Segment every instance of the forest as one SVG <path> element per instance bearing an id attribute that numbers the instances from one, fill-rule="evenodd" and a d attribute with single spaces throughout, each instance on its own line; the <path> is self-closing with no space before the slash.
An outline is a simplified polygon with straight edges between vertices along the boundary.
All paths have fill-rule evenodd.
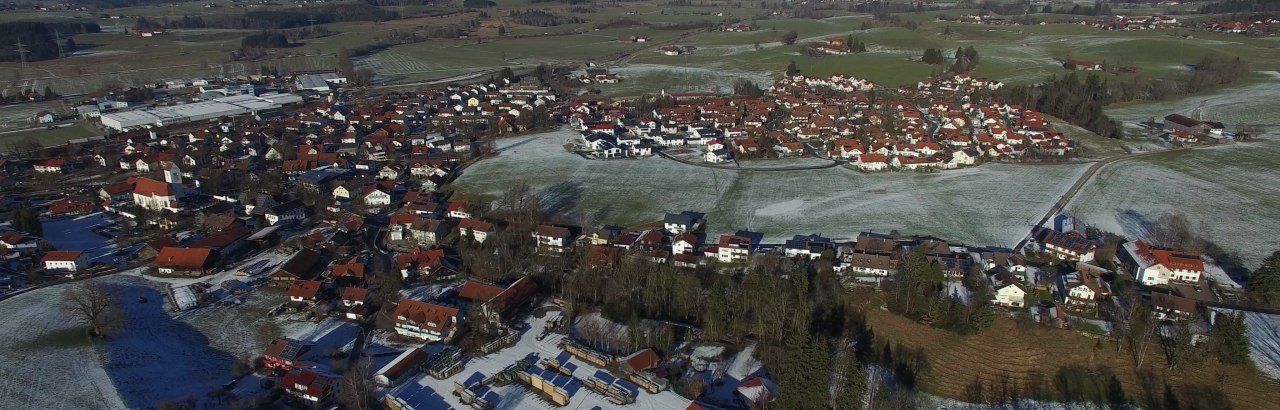
<path id="1" fill-rule="evenodd" d="M 22 58 L 14 44 L 22 43 L 27 51 L 26 56 L 26 61 L 36 61 L 54 59 L 62 57 L 61 53 L 69 53 L 75 50 L 67 49 L 67 45 L 74 49 L 74 40 L 68 41 L 75 34 L 100 32 L 100 28 L 96 23 L 82 22 L 50 23 L 42 22 L 20 21 L 16 22 L 0 23 L 0 44 L 5 44 L 0 49 L 0 61 L 9 62 L 20 62 Z"/>
<path id="2" fill-rule="evenodd" d="M 566 24 L 570 24 L 583 23 L 582 19 L 574 17 L 565 17 L 552 13 L 540 10 L 531 9 L 524 11 L 511 11 L 509 14 L 511 20 L 519 24 L 540 27 L 548 27 Z"/>
<path id="3" fill-rule="evenodd" d="M 241 42 L 241 49 L 264 48 L 287 48 L 292 46 L 287 37 L 282 33 L 278 31 L 262 31 L 262 32 L 244 37 Z"/>

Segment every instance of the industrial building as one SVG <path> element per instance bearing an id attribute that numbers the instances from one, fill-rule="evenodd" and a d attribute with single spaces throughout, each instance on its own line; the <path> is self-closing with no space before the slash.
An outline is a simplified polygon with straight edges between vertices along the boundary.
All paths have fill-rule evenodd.
<path id="1" fill-rule="evenodd" d="M 128 111 L 100 114 L 100 120 L 105 127 L 120 131 L 138 128 L 157 127 L 221 118 L 221 117 L 251 114 L 278 109 L 284 106 L 302 102 L 301 97 L 293 94 L 283 93 L 271 93 L 257 96 L 249 95 L 237 95 L 191 103 L 166 106 L 156 106 Z"/>

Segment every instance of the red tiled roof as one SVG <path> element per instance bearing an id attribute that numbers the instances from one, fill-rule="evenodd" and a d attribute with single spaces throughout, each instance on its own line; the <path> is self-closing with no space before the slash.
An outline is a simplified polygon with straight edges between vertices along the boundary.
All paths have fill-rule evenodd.
<path id="1" fill-rule="evenodd" d="M 53 261 L 58 262 L 68 262 L 77 260 L 84 252 L 79 251 L 48 251 L 41 261 L 46 262 Z"/>
<path id="2" fill-rule="evenodd" d="M 300 297 L 306 299 L 315 299 L 321 286 L 321 282 L 317 281 L 303 280 L 297 280 L 287 289 L 287 295 L 290 297 Z"/>
<path id="3" fill-rule="evenodd" d="M 420 301 L 410 300 L 402 300 L 397 307 L 394 316 L 395 323 L 411 323 L 431 331 L 440 332 L 454 325 L 453 320 L 459 313 L 458 309 L 442 306 Z"/>
<path id="4" fill-rule="evenodd" d="M 155 261 L 156 266 L 175 268 L 188 269 L 203 269 L 209 261 L 212 250 L 208 248 L 188 248 L 170 247 L 168 246 L 161 249 L 157 255 Z"/>
<path id="5" fill-rule="evenodd" d="M 138 178 L 134 190 L 135 194 L 146 196 L 176 196 L 171 186 L 167 183 L 148 178 Z"/>

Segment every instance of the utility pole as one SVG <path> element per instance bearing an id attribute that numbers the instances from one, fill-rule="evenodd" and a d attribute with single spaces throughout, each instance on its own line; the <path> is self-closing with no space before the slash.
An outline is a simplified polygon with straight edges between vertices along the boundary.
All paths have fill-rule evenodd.
<path id="1" fill-rule="evenodd" d="M 25 44 L 19 41 L 19 42 L 15 44 L 17 51 L 20 55 L 21 67 L 25 70 L 27 65 L 26 58 L 28 51 Z"/>
<path id="2" fill-rule="evenodd" d="M 55 28 L 53 35 L 53 40 L 57 46 L 59 55 L 59 58 L 64 58 L 65 56 L 63 48 L 63 44 L 62 44 L 59 31 Z"/>
<path id="3" fill-rule="evenodd" d="M 309 14 L 309 34 L 313 34 L 315 31 L 315 24 L 316 20 L 313 14 Z"/>

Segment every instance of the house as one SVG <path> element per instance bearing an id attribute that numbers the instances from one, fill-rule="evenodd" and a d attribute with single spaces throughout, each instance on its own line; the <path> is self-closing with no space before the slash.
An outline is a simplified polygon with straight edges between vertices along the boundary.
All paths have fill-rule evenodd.
<path id="1" fill-rule="evenodd" d="M 305 407 L 314 408 L 321 408 L 331 401 L 338 386 L 340 377 L 312 369 L 307 369 L 299 367 L 293 367 L 281 377 L 278 386 L 288 395 L 302 402 Z"/>
<path id="2" fill-rule="evenodd" d="M 368 299 L 368 289 L 356 287 L 346 287 L 341 294 L 340 302 L 342 306 L 346 311 L 344 315 L 346 319 L 350 320 L 361 321 L 365 320 L 368 310 L 366 303 Z"/>
<path id="3" fill-rule="evenodd" d="M 309 249 L 302 249 L 285 262 L 275 271 L 270 276 L 270 281 L 273 286 L 290 286 L 294 281 L 301 280 L 312 280 L 317 279 L 317 270 L 321 265 L 320 257 L 317 253 Z"/>
<path id="4" fill-rule="evenodd" d="M 1059 276 L 1059 287 L 1060 297 L 1065 305 L 1090 306 L 1095 306 L 1098 299 L 1110 294 L 1103 281 L 1088 270 L 1079 271 L 1065 274 Z"/>
<path id="5" fill-rule="evenodd" d="M 444 269 L 449 268 L 445 264 L 445 257 L 444 250 L 438 249 L 433 250 L 419 249 L 413 252 L 397 254 L 395 259 L 396 267 L 404 278 L 409 278 L 413 276 L 429 276 L 440 272 Z"/>
<path id="6" fill-rule="evenodd" d="M 540 225 L 532 234 L 536 242 L 537 247 L 540 252 L 546 252 L 558 254 L 563 253 L 572 242 L 573 238 L 572 232 L 569 228 L 565 227 L 550 225 Z"/>
<path id="7" fill-rule="evenodd" d="M 314 354 L 319 352 L 313 352 L 314 346 L 308 343 L 288 338 L 280 338 L 272 341 L 263 352 L 262 359 L 262 364 L 264 368 L 271 369 L 278 369 L 288 371 L 296 364 L 315 359 Z"/>
<path id="8" fill-rule="evenodd" d="M 1088 239 L 1081 233 L 1074 231 L 1064 232 L 1052 229 L 1039 228 L 1038 236 L 1045 252 L 1059 259 L 1087 262 L 1092 261 L 1094 256 L 1094 251 L 1097 247 L 1096 243 Z"/>
<path id="9" fill-rule="evenodd" d="M 211 248 L 185 248 L 170 246 L 166 246 L 159 251 L 154 262 L 157 268 L 158 273 L 163 275 L 184 276 L 190 276 L 197 277 L 212 273 L 217 261 L 217 255 Z"/>
<path id="10" fill-rule="evenodd" d="M 1072 59 L 1068 59 L 1063 62 L 1063 67 L 1072 70 L 1098 71 L 1103 69 L 1102 63 L 1090 60 Z"/>
<path id="11" fill-rule="evenodd" d="M 700 243 L 699 237 L 691 232 L 683 232 L 672 239 L 672 253 L 675 255 L 679 255 L 694 254 L 696 251 Z"/>
<path id="12" fill-rule="evenodd" d="M 483 243 L 488 237 L 496 232 L 493 223 L 477 219 L 467 218 L 461 220 L 457 227 L 460 238 L 469 238 L 479 243 Z"/>
<path id="13" fill-rule="evenodd" d="M 1027 289 L 1020 281 L 1008 281 L 1004 283 L 997 284 L 994 297 L 994 303 L 1001 306 L 1019 308 L 1024 307 L 1026 295 L 1028 294 Z"/>
<path id="14" fill-rule="evenodd" d="M 363 203 L 367 206 L 373 207 L 376 206 L 386 206 L 391 204 L 392 200 L 392 195 L 388 192 L 380 185 L 374 184 L 376 185 L 369 185 L 364 187 L 361 195 Z"/>
<path id="15" fill-rule="evenodd" d="M 1208 133 L 1210 129 L 1210 125 L 1199 120 L 1194 119 L 1178 114 L 1171 114 L 1164 117 L 1164 121 L 1161 128 L 1166 131 L 1173 132 L 1181 131 L 1190 133 L 1194 135 L 1204 135 Z"/>
<path id="16" fill-rule="evenodd" d="M 745 262 L 754 251 L 755 243 L 751 237 L 735 235 L 721 235 L 718 242 L 717 249 L 717 259 L 722 263 Z"/>
<path id="17" fill-rule="evenodd" d="M 809 235 L 796 235 L 790 240 L 785 241 L 783 247 L 784 254 L 788 257 L 792 257 L 803 256 L 811 260 L 817 259 L 824 253 L 828 251 L 834 250 L 834 243 L 831 239 L 823 237 L 817 234 Z"/>
<path id="18" fill-rule="evenodd" d="M 664 219 L 664 229 L 671 234 L 676 235 L 686 232 L 696 231 L 701 228 L 705 218 L 705 214 L 691 211 L 686 211 L 679 213 L 666 213 Z"/>
<path id="19" fill-rule="evenodd" d="M 881 171 L 888 168 L 889 162 L 886 155 L 874 153 L 858 154 L 856 163 L 861 171 Z"/>
<path id="20" fill-rule="evenodd" d="M 34 171 L 38 173 L 62 173 L 66 167 L 66 161 L 59 158 L 54 158 L 34 164 Z"/>
<path id="21" fill-rule="evenodd" d="M 319 299 L 320 292 L 322 288 L 322 282 L 311 280 L 297 280 L 289 286 L 286 293 L 289 298 L 290 302 L 310 303 L 315 302 Z"/>
<path id="22" fill-rule="evenodd" d="M 345 263 L 333 265 L 330 270 L 330 277 L 336 283 L 357 284 L 365 282 L 365 265 L 353 257 Z"/>
<path id="23" fill-rule="evenodd" d="M 307 208 L 305 204 L 300 200 L 295 199 L 272 206 L 262 215 L 269 225 L 283 225 L 295 221 L 300 221 L 306 218 Z"/>
<path id="24" fill-rule="evenodd" d="M 452 230 L 450 221 L 435 219 L 426 219 L 417 221 L 410 225 L 409 230 L 412 238 L 420 244 L 431 245 L 443 240 Z"/>
<path id="25" fill-rule="evenodd" d="M 48 251 L 41 260 L 44 270 L 75 272 L 88 266 L 88 259 L 86 253 L 79 251 Z"/>
<path id="26" fill-rule="evenodd" d="M 1155 316 L 1160 320 L 1181 320 L 1190 318 L 1197 312 L 1198 304 L 1196 300 L 1175 295 L 1157 292 L 1151 292 L 1151 302 Z"/>
<path id="27" fill-rule="evenodd" d="M 142 208 L 153 211 L 168 210 L 174 212 L 180 211 L 182 207 L 178 201 L 179 195 L 178 191 L 169 183 L 148 178 L 142 177 L 135 181 L 133 193 L 133 203 Z"/>
<path id="28" fill-rule="evenodd" d="M 451 339 L 455 332 L 459 323 L 459 313 L 458 309 L 415 300 L 402 300 L 398 305 L 392 316 L 395 329 L 398 335 L 424 340 L 429 342 L 444 341 Z"/>
<path id="29" fill-rule="evenodd" d="M 870 251 L 861 249 L 855 249 L 842 253 L 840 257 L 845 274 L 855 276 L 887 277 L 897 269 L 897 262 L 891 253 L 887 252 Z"/>
<path id="30" fill-rule="evenodd" d="M 1123 244 L 1124 253 L 1120 260 L 1132 269 L 1133 278 L 1146 286 L 1165 285 L 1171 282 L 1192 283 L 1198 283 L 1205 270 L 1205 266 L 1201 255 L 1173 250 L 1156 248 L 1140 240 Z"/>
<path id="31" fill-rule="evenodd" d="M 773 407 L 768 404 L 772 402 L 776 399 L 777 386 L 771 381 L 760 376 L 757 376 L 743 382 L 735 388 L 734 393 L 735 400 L 738 401 L 738 407 L 752 409 L 763 409 Z"/>
<path id="32" fill-rule="evenodd" d="M 47 111 L 41 111 L 36 113 L 35 117 L 37 124 L 50 124 L 56 122 L 58 118 L 53 112 Z"/>

